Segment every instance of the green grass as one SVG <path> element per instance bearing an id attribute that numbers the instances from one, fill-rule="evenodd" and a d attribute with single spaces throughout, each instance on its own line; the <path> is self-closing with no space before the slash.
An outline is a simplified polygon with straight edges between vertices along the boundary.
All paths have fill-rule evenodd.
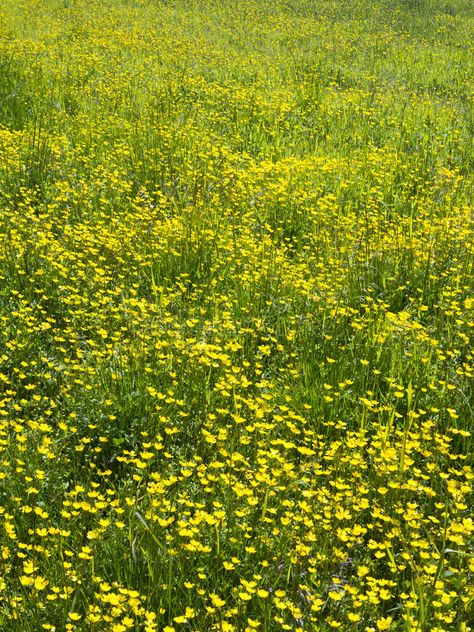
<path id="1" fill-rule="evenodd" d="M 191 631 L 468 631 L 474 616 L 474 559 L 472 507 L 474 394 L 473 76 L 474 7 L 467 0 L 255 1 L 6 0 L 0 9 L 0 630 Z"/>

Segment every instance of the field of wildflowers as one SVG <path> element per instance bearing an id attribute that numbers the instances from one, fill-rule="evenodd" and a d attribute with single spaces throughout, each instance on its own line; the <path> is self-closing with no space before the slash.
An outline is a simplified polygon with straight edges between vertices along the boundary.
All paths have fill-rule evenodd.
<path id="1" fill-rule="evenodd" d="M 473 422 L 474 418 L 474 234 L 473 215 L 474 153 L 474 5 L 468 0 L 18 0 L 2 0 L 0 12 L 0 627 L 5 632 L 71 631 L 150 632 L 354 631 L 465 632 L 474 628 Z"/>

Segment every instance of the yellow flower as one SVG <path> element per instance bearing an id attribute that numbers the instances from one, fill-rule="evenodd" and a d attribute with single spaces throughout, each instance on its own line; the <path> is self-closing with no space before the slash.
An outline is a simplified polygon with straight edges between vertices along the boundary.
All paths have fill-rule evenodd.
<path id="1" fill-rule="evenodd" d="M 221 599 L 218 595 L 214 593 L 210 593 L 210 598 L 213 604 L 216 608 L 220 608 L 226 604 L 225 600 Z"/>
<path id="2" fill-rule="evenodd" d="M 67 617 L 73 621 L 78 621 L 81 619 L 81 615 L 79 613 L 73 612 L 69 612 Z"/>
<path id="3" fill-rule="evenodd" d="M 388 630 L 390 627 L 392 623 L 393 619 L 389 616 L 390 617 L 383 617 L 377 620 L 376 625 L 377 625 L 377 629 L 380 631 Z"/>
<path id="4" fill-rule="evenodd" d="M 349 612 L 347 615 L 349 621 L 353 622 L 357 622 L 361 620 L 361 615 L 357 614 L 359 613 Z"/>
<path id="5" fill-rule="evenodd" d="M 38 576 L 37 576 L 34 581 L 34 588 L 39 591 L 43 590 L 50 583 L 45 578 Z"/>
<path id="6" fill-rule="evenodd" d="M 26 587 L 30 586 L 34 584 L 34 580 L 31 576 L 23 575 L 24 576 L 20 576 L 20 581 L 21 585 Z"/>

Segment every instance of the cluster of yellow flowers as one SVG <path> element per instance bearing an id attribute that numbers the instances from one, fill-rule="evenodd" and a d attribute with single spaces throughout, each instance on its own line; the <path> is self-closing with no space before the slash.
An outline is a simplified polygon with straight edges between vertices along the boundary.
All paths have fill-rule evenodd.
<path id="1" fill-rule="evenodd" d="M 402 3 L 357 1 L 343 8 L 333 0 L 257 1 L 5 0 L 0 11 L 0 628 L 11 631 L 192 631 L 315 630 L 468 632 L 474 613 L 473 439 L 474 303 L 473 161 L 469 42 L 474 24 L 468 1 Z"/>

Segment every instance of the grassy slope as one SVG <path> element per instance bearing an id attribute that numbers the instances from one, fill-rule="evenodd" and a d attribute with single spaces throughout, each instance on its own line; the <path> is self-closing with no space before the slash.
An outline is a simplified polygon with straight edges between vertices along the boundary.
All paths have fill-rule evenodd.
<path id="1" fill-rule="evenodd" d="M 323 630 L 462 630 L 473 616 L 472 463 L 474 297 L 473 293 L 473 9 L 470 1 L 353 1 L 342 11 L 340 2 L 300 0 L 271 2 L 7 0 L 0 7 L 0 470 L 2 563 L 0 627 L 10 630 Z"/>

